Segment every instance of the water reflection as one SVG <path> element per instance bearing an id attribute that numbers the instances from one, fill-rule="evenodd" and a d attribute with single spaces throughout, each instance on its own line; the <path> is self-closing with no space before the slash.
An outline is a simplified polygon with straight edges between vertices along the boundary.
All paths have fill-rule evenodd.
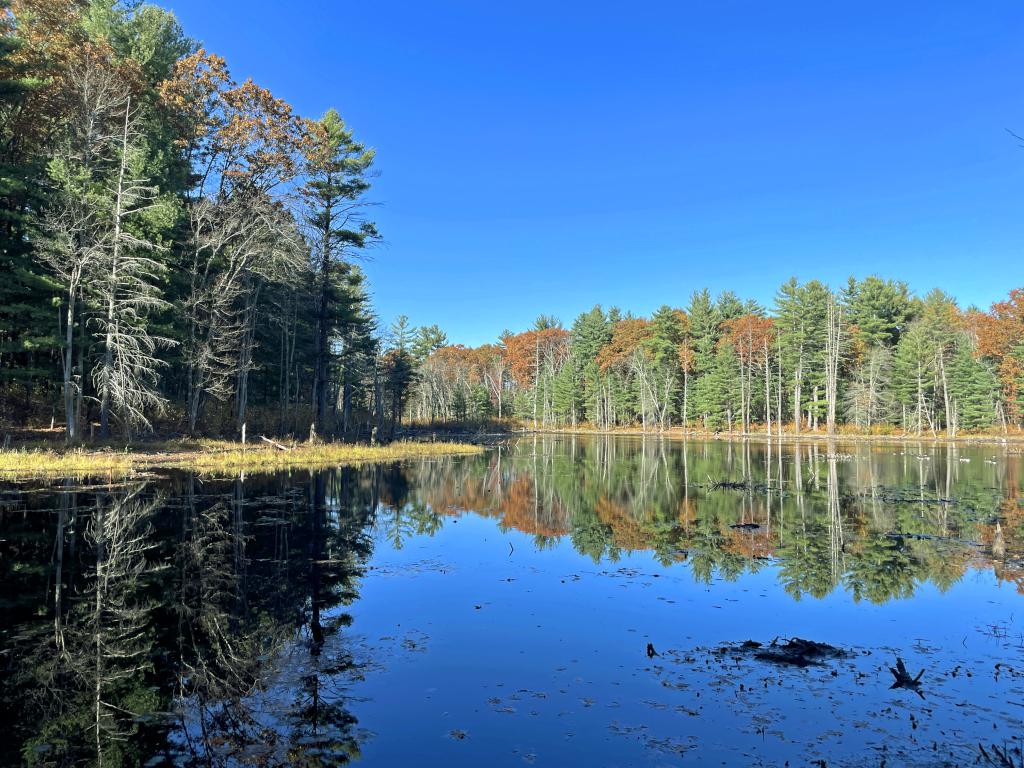
<path id="1" fill-rule="evenodd" d="M 687 443 L 659 440 L 537 438 L 458 464 L 425 464 L 411 469 L 418 498 L 407 513 L 422 521 L 423 509 L 465 511 L 495 517 L 502 527 L 534 534 L 538 546 L 568 536 L 576 550 L 594 559 L 616 559 L 626 552 L 649 549 L 665 564 L 687 559 L 696 578 L 707 583 L 717 574 L 730 579 L 778 558 L 784 585 L 791 596 L 823 597 L 840 587 L 873 602 L 909 597 L 918 583 L 928 581 L 945 590 L 971 568 L 992 567 L 1001 579 L 1014 581 L 1024 593 L 1024 510 L 1021 499 L 1019 454 L 992 460 L 993 449 L 923 446 L 733 443 Z M 404 525 L 401 509 L 392 511 L 396 528 Z"/>
<path id="2" fill-rule="evenodd" d="M 708 584 L 772 566 L 784 591 L 795 599 L 822 598 L 839 590 L 872 604 L 912 597 L 923 582 L 947 591 L 970 569 L 990 569 L 1024 593 L 1024 528 L 1019 455 L 943 446 L 848 446 L 535 437 L 475 457 L 233 480 L 210 480 L 183 473 L 105 488 L 64 481 L 42 487 L 10 486 L 0 493 L 0 603 L 5 619 L 0 636 L 0 714 L 9 734 L 0 747 L 0 763 L 125 765 L 336 764 L 358 759 L 366 736 L 353 712 L 353 689 L 368 666 L 380 663 L 346 630 L 373 542 L 398 550 L 470 513 L 530 535 L 539 551 L 564 541 L 597 563 L 642 550 Z"/>
<path id="3" fill-rule="evenodd" d="M 325 754 L 331 764 L 359 755 L 356 720 L 347 710 L 341 688 L 359 672 L 338 631 L 348 622 L 342 607 L 356 600 L 360 567 L 370 553 L 365 524 L 380 489 L 349 471 L 300 478 L 275 478 L 271 481 L 202 482 L 188 475 L 92 490 L 67 482 L 55 488 L 5 495 L 3 517 L 4 610 L 2 716 L 14 738 L 4 739 L 0 763 L 134 765 L 161 759 L 181 765 L 217 765 L 238 762 L 317 764 Z M 285 654 L 300 673 L 297 682 L 273 689 Z"/>

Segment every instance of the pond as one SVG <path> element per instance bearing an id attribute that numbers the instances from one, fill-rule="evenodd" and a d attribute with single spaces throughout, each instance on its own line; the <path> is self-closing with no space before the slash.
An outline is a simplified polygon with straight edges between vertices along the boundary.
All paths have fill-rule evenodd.
<path id="1" fill-rule="evenodd" d="M 527 436 L 474 456 L 321 471 L 214 478 L 171 471 L 109 484 L 76 479 L 0 484 L 0 764 L 61 765 L 549 765 L 1020 765 L 1024 717 L 1024 457 L 1017 448 L 987 445 L 689 442 L 634 438 Z"/>

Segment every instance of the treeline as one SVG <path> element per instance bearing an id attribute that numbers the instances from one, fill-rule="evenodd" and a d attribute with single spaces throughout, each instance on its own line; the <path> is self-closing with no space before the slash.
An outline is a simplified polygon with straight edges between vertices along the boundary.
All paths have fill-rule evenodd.
<path id="1" fill-rule="evenodd" d="M 497 343 L 474 348 L 447 345 L 432 352 L 418 365 L 407 415 L 426 421 L 473 420 L 512 416 L 538 428 L 590 426 L 601 428 L 637 426 L 660 431 L 676 426 L 713 431 L 780 433 L 840 429 L 954 436 L 964 431 L 1020 428 L 1024 411 L 1024 289 L 1018 289 L 986 311 L 960 308 L 952 297 L 938 289 L 918 298 L 905 283 L 871 276 L 859 281 L 853 278 L 838 292 L 816 280 L 800 284 L 794 277 L 779 288 L 770 309 L 727 292 L 713 299 L 707 290 L 694 292 L 685 308 L 664 306 L 647 319 L 596 306 L 565 329 L 556 319 L 542 315 L 531 330 L 516 334 L 505 332 Z"/>
<path id="2" fill-rule="evenodd" d="M 171 13 L 152 5 L 105 0 L 0 0 L 0 424 L 61 424 L 69 441 L 162 428 L 196 433 L 237 435 L 243 429 L 354 438 L 393 433 L 403 421 L 444 422 L 516 418 L 538 427 L 591 426 L 664 430 L 674 426 L 744 432 L 852 428 L 954 435 L 964 430 L 1020 427 L 1024 405 L 1024 290 L 984 311 L 961 307 L 939 290 L 918 298 L 902 283 L 870 277 L 834 291 L 817 281 L 783 284 L 771 309 L 725 294 L 694 293 L 685 309 L 664 307 L 648 319 L 596 307 L 565 329 L 553 318 L 541 317 L 534 328 L 475 349 L 451 345 L 437 326 L 414 329 L 401 317 L 383 342 L 371 310 L 364 275 L 352 258 L 378 241 L 367 198 L 375 158 L 332 109 L 316 121 L 296 115 L 286 102 L 252 81 L 235 81 L 224 60 L 188 39 Z"/>
<path id="3" fill-rule="evenodd" d="M 378 339 L 363 274 L 351 257 L 380 239 L 367 213 L 374 152 L 359 142 L 334 109 L 315 121 L 296 115 L 288 103 L 252 81 L 236 82 L 224 60 L 189 40 L 172 14 L 153 5 L 111 0 L 13 0 L 0 6 L 0 423 L 52 422 L 65 426 L 68 440 L 140 432 L 156 425 L 195 432 L 236 434 L 247 421 L 278 433 L 366 435 L 387 417 L 389 362 Z"/>

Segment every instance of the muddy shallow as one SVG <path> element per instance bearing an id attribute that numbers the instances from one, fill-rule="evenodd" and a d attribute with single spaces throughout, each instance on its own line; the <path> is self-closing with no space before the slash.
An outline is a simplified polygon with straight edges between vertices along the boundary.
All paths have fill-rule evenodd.
<path id="1" fill-rule="evenodd" d="M 368 765 L 652 765 L 999 765 L 1001 749 L 1018 765 L 1024 723 L 1024 515 L 1021 456 L 992 447 L 783 445 L 667 442 L 624 438 L 536 438 L 472 457 L 360 469 L 213 481 L 177 473 L 105 490 L 66 483 L 6 488 L 0 498 L 0 584 L 4 602 L 2 707 L 11 734 L 0 762 L 163 764 L 333 764 L 351 759 Z M 837 649 L 800 665 L 773 653 L 792 637 L 828 644 Z M 897 657 L 920 687 L 892 688 Z"/>

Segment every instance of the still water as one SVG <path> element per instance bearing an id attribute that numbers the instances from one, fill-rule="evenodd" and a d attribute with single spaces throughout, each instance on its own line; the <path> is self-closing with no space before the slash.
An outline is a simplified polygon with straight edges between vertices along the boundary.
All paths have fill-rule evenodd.
<path id="1" fill-rule="evenodd" d="M 218 478 L 170 472 L 109 485 L 78 479 L 0 484 L 0 765 L 332 765 L 355 762 L 369 766 L 764 765 L 1006 765 L 1019 763 L 1024 721 L 1024 458 L 1019 449 L 989 446 L 775 444 L 531 436 L 476 456 L 357 468 Z M 791 637 L 830 645 L 821 656 L 785 656 Z M 893 688 L 897 656 L 918 683 Z"/>

